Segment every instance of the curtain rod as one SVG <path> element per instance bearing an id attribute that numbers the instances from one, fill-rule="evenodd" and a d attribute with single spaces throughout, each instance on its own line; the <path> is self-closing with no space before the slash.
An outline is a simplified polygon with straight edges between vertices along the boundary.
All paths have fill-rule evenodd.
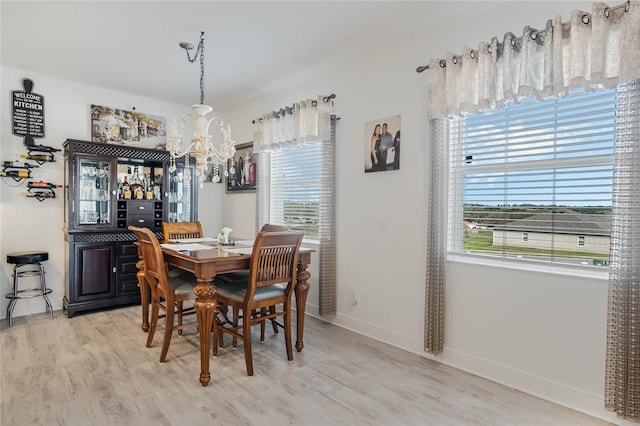
<path id="1" fill-rule="evenodd" d="M 277 111 L 274 110 L 272 113 L 274 117 L 278 117 L 282 115 L 288 114 L 292 114 L 294 106 L 293 105 L 291 106 L 286 106 L 282 108 L 281 108 Z M 328 102 L 336 98 L 336 94 L 331 94 L 322 98 L 323 102 Z M 317 105 L 317 101 L 313 100 L 311 105 L 316 106 Z M 252 124 L 256 123 L 256 119 L 252 120 Z M 262 118 L 260 118 L 259 121 L 262 122 Z"/>
<path id="2" fill-rule="evenodd" d="M 631 1 L 627 0 L 626 2 L 612 7 L 605 7 L 603 12 L 605 17 L 609 19 L 609 12 L 624 8 L 625 13 L 629 11 Z M 546 28 L 542 30 L 538 30 L 531 33 L 530 37 L 535 40 L 537 36 L 546 32 Z M 586 13 L 582 15 L 582 20 L 585 25 L 589 24 L 591 15 L 592 14 Z M 423 65 L 416 68 L 416 73 L 421 73 L 429 69 L 429 65 Z M 446 62 L 444 59 L 439 61 L 440 67 L 445 68 L 446 66 Z M 459 56 L 453 56 L 453 62 L 457 64 L 457 60 L 463 58 Z M 512 39 L 512 44 L 522 39 L 523 36 Z M 475 52 L 473 49 L 471 52 L 471 58 L 475 60 Z M 569 23 L 564 23 L 561 25 L 565 25 Z"/>

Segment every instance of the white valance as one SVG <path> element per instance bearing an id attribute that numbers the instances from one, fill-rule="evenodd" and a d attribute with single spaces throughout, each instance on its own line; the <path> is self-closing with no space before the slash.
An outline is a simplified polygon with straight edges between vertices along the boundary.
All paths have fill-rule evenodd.
<path id="1" fill-rule="evenodd" d="M 319 96 L 314 100 L 310 99 L 304 100 L 276 111 L 271 111 L 254 120 L 254 151 L 259 152 L 273 150 L 288 146 L 301 145 L 306 143 L 327 141 L 331 139 L 331 114 L 332 102 L 330 97 Z"/>
<path id="2" fill-rule="evenodd" d="M 502 43 L 496 37 L 489 42 L 481 42 L 476 50 L 466 47 L 461 55 L 448 54 L 446 59 L 434 58 L 429 62 L 429 117 L 435 118 L 500 108 L 508 101 L 518 102 L 523 98 L 547 99 L 566 96 L 573 90 L 579 88 L 588 91 L 615 87 L 620 84 L 640 77 L 640 0 L 632 0 L 618 7 L 611 7 L 603 3 L 594 3 L 591 12 L 574 10 L 569 21 L 564 23 L 560 16 L 547 21 L 545 27 L 537 30 L 526 26 L 521 37 L 517 37 L 512 33 L 505 34 Z"/>

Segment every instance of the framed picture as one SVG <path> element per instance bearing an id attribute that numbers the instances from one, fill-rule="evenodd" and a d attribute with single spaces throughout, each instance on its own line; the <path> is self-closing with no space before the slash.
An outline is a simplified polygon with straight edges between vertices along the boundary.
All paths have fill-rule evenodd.
<path id="1" fill-rule="evenodd" d="M 227 163 L 227 184 L 226 191 L 230 192 L 255 191 L 256 187 L 256 158 L 253 149 L 253 142 L 249 142 L 236 145 L 236 152 L 233 158 L 229 159 Z"/>
<path id="2" fill-rule="evenodd" d="M 96 105 L 91 105 L 91 123 L 92 141 L 98 142 L 118 144 L 142 148 L 166 150 L 166 119 L 164 118 L 145 114 L 135 111 L 128 111 L 115 108 Z"/>
<path id="3" fill-rule="evenodd" d="M 400 166 L 400 150 L 401 118 L 400 114 L 395 116 L 387 117 L 365 122 L 364 153 L 365 173 L 393 170 L 399 170 Z"/>

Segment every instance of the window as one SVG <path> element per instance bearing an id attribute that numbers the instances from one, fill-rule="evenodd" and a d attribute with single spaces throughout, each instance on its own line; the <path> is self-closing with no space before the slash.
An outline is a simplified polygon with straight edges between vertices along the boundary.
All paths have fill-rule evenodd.
<path id="1" fill-rule="evenodd" d="M 269 214 L 270 222 L 276 224 L 283 224 L 296 231 L 305 231 L 305 238 L 318 238 L 320 234 L 319 230 L 320 222 L 320 211 L 322 143 L 313 143 L 305 145 L 282 149 L 270 153 L 270 193 Z"/>
<path id="2" fill-rule="evenodd" d="M 578 236 L 577 245 L 580 247 L 584 247 L 585 245 L 585 236 Z"/>
<path id="3" fill-rule="evenodd" d="M 475 114 L 453 121 L 450 128 L 449 233 L 449 252 L 520 260 L 531 260 L 574 265 L 608 266 L 615 130 L 616 90 L 576 94 L 567 98 L 543 102 L 529 101 L 492 112 Z M 472 231 L 465 223 L 477 224 Z"/>

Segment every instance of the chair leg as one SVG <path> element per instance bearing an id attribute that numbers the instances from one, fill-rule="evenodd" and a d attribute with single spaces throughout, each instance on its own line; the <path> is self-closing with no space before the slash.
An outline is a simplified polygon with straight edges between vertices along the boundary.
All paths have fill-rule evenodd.
<path id="1" fill-rule="evenodd" d="M 287 355 L 287 359 L 292 362 L 293 356 L 291 334 L 291 311 L 290 304 L 284 304 L 284 320 L 285 340 Z"/>
<path id="2" fill-rule="evenodd" d="M 156 329 L 159 313 L 159 300 L 157 295 L 152 295 L 151 314 L 150 322 L 147 336 L 146 347 L 151 347 Z"/>
<path id="3" fill-rule="evenodd" d="M 219 328 L 220 326 L 214 318 L 212 328 L 213 329 L 212 354 L 214 357 L 218 355 L 218 349 L 219 341 L 222 337 L 223 334 Z M 222 347 L 222 345 L 219 346 Z"/>
<path id="4" fill-rule="evenodd" d="M 183 301 L 179 301 L 176 303 L 177 307 L 178 329 L 178 334 L 182 336 L 182 328 L 181 328 L 183 324 Z"/>
<path id="5" fill-rule="evenodd" d="M 266 326 L 265 321 L 263 318 L 260 322 L 260 342 L 263 343 L 265 339 L 265 330 Z M 264 317 L 266 314 L 266 308 L 261 308 L 260 315 L 262 317 Z"/>
<path id="6" fill-rule="evenodd" d="M 251 337 L 251 315 L 247 312 L 243 312 L 243 343 L 245 359 L 246 367 L 248 376 L 252 376 L 254 374 L 253 369 L 252 360 Z"/>
<path id="7" fill-rule="evenodd" d="M 144 272 L 138 272 L 137 276 L 140 293 L 141 301 L 141 312 L 142 318 L 141 327 L 143 331 L 148 332 L 149 328 L 149 305 L 147 285 L 144 276 Z"/>
<path id="8" fill-rule="evenodd" d="M 233 312 L 233 326 L 234 328 L 238 326 L 239 318 L 239 309 L 236 307 L 234 307 Z M 234 334 L 232 340 L 232 347 L 236 348 L 237 346 L 237 338 Z"/>
<path id="9" fill-rule="evenodd" d="M 274 317 L 273 319 L 272 317 L 271 321 L 273 329 L 275 334 L 278 334 L 278 326 Z M 269 310 L 270 314 L 274 314 L 276 311 L 276 307 L 275 305 L 271 305 L 270 307 L 269 305 Z"/>
<path id="10" fill-rule="evenodd" d="M 173 306 L 173 303 L 170 304 L 167 300 L 167 306 L 165 318 L 165 327 L 163 343 L 160 358 L 160 362 L 165 362 L 167 353 L 169 348 L 173 331 L 174 319 L 174 310 L 168 306 Z"/>

